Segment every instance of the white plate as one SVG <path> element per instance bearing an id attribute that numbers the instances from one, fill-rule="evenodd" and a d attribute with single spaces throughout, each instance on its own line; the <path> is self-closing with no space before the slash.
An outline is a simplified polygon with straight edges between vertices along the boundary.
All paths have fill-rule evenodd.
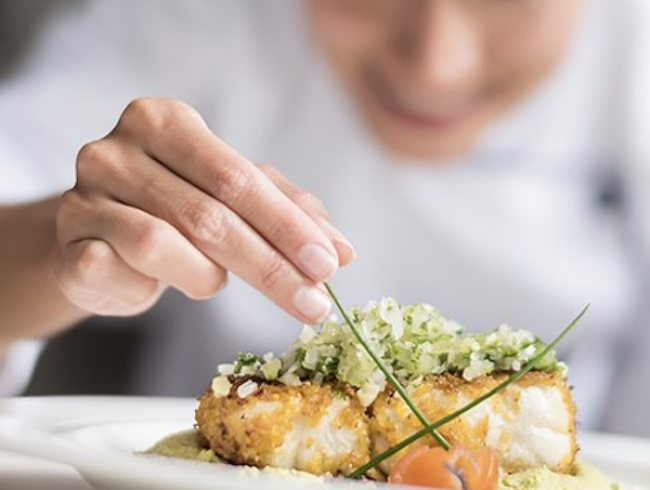
<path id="1" fill-rule="evenodd" d="M 287 490 L 308 488 L 337 489 L 353 486 L 358 488 L 358 483 L 341 481 L 331 482 L 309 481 L 285 475 L 259 474 L 232 467 L 146 457 L 133 453 L 147 449 L 158 440 L 171 433 L 192 427 L 196 400 L 188 399 L 120 397 L 26 397 L 0 400 L 0 449 L 42 458 L 72 465 L 90 482 L 98 488 L 213 490 L 267 490 L 280 487 Z M 611 476 L 625 483 L 650 487 L 650 441 L 603 434 L 582 434 L 580 438 L 581 459 L 591 462 Z"/>

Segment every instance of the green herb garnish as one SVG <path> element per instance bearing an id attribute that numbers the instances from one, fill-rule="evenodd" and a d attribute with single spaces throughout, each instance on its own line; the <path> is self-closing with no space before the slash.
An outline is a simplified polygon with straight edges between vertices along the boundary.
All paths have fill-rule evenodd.
<path id="1" fill-rule="evenodd" d="M 239 352 L 237 359 L 234 364 L 234 374 L 241 374 L 242 370 L 247 367 L 255 368 L 259 365 L 262 360 L 261 356 L 256 355 L 251 353 L 243 352 Z"/>
<path id="2" fill-rule="evenodd" d="M 442 447 L 447 451 L 451 446 L 428 420 L 415 404 L 402 386 L 393 374 L 384 364 L 378 355 L 376 355 L 349 317 L 329 284 L 326 281 L 324 284 L 328 292 L 334 301 L 343 318 L 359 342 L 397 392 L 398 392 L 406 404 L 412 411 L 425 428 L 425 434 L 430 433 L 438 443 Z"/>

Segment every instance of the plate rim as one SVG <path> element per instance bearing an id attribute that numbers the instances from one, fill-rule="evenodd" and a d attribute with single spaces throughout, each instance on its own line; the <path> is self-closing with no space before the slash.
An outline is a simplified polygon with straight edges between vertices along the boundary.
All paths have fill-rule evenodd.
<path id="1" fill-rule="evenodd" d="M 117 396 L 107 395 L 27 396 L 0 399 L 0 435 L 7 434 L 9 424 L 13 422 L 33 435 L 33 440 L 45 439 L 47 444 L 28 445 L 29 436 L 22 441 L 0 436 L 0 449 L 70 465 L 74 467 L 92 484 L 111 483 L 117 486 L 136 483 L 142 487 L 165 489 L 178 488 L 179 478 L 185 478 L 184 488 L 191 490 L 219 490 L 221 485 L 215 487 L 215 474 L 224 488 L 236 490 L 263 490 L 267 481 L 278 481 L 258 477 L 246 479 L 224 470 L 226 468 L 177 461 L 173 464 L 161 464 L 161 460 L 137 457 L 115 451 L 110 452 L 111 462 L 131 471 L 121 477 L 104 463 L 107 454 L 100 450 L 94 454 L 72 445 L 70 439 L 65 437 L 65 427 L 107 425 L 139 422 L 150 407 L 164 411 L 164 418 L 175 414 L 179 417 L 175 420 L 166 419 L 168 424 L 180 423 L 181 419 L 193 421 L 193 410 L 198 402 L 195 398 L 181 397 Z M 581 460 L 599 465 L 604 460 L 611 459 L 613 466 L 627 467 L 643 476 L 644 481 L 631 484 L 650 486 L 650 439 L 622 434 L 578 430 L 577 435 L 582 454 Z M 79 413 L 86 413 L 86 422 L 77 425 L 57 420 L 56 413 L 51 412 L 75 406 Z M 631 447 L 647 456 L 634 462 L 624 457 L 623 447 Z M 327 482 L 318 486 L 325 489 L 348 485 L 345 480 Z M 306 488 L 305 482 L 282 481 L 284 488 Z M 39 426 L 30 428 L 29 423 L 40 417 Z M 107 413 L 102 416 L 95 411 L 99 407 L 104 407 Z M 148 480 L 149 471 L 157 477 Z M 621 475 L 610 475 L 619 480 Z M 191 428 L 193 422 L 189 422 L 187 429 Z M 132 475 L 139 475 L 136 482 Z M 156 419 L 147 421 L 156 424 Z M 74 412 L 67 415 L 74 418 Z M 145 449 L 133 448 L 133 451 Z"/>

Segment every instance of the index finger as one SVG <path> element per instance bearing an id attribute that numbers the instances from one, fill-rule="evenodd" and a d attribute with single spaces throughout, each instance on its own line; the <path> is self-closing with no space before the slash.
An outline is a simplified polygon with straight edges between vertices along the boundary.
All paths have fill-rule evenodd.
<path id="1" fill-rule="evenodd" d="M 180 102 L 168 99 L 141 99 L 131 103 L 125 112 L 121 124 L 137 140 L 147 154 L 178 175 L 231 209 L 261 235 L 265 240 L 311 280 L 319 282 L 329 279 L 337 272 L 339 260 L 336 248 L 328 237 L 307 213 L 294 203 L 279 189 L 251 162 L 213 134 L 195 110 Z"/>

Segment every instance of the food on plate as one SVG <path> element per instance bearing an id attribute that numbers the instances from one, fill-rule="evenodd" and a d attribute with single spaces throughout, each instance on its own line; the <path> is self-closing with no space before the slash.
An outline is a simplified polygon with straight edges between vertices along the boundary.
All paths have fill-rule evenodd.
<path id="1" fill-rule="evenodd" d="M 145 452 L 149 454 L 188 460 L 212 463 L 226 463 L 223 459 L 217 456 L 214 451 L 210 449 L 205 440 L 198 431 L 192 429 L 173 434 L 159 441 Z"/>
<path id="2" fill-rule="evenodd" d="M 577 449 L 575 437 L 575 410 L 568 385 L 562 374 L 557 372 L 534 371 L 527 374 L 518 382 L 511 385 L 465 414 L 444 425 L 439 431 L 452 444 L 460 443 L 469 448 L 478 449 L 486 445 L 494 449 L 503 469 L 509 473 L 545 465 L 555 472 L 567 473 L 571 469 Z M 467 381 L 456 374 L 430 375 L 410 393 L 413 401 L 431 421 L 438 420 L 488 391 L 507 378 L 506 374 L 494 374 Z M 369 418 L 372 441 L 373 455 L 383 452 L 417 431 L 420 427 L 401 398 L 395 396 L 392 390 L 388 389 L 383 391 L 372 405 L 372 412 Z M 380 464 L 380 468 L 387 475 L 406 449 Z M 434 441 L 423 438 L 408 447 L 431 446 Z"/>
<path id="3" fill-rule="evenodd" d="M 216 454 L 230 462 L 261 467 L 268 466 L 300 470 L 315 474 L 346 475 L 369 460 L 370 450 L 369 426 L 364 408 L 355 395 L 354 391 L 345 386 L 310 381 L 294 386 L 258 381 L 245 377 L 234 380 L 228 395 L 216 397 L 210 388 L 201 399 L 195 416 L 200 431 Z"/>
<path id="4" fill-rule="evenodd" d="M 456 445 L 446 449 L 440 446 L 432 447 L 424 446 L 411 450 L 394 465 L 387 480 L 391 483 L 451 489 L 470 490 L 488 490 L 497 488 L 500 470 L 499 463 L 494 451 L 490 447 L 485 446 L 476 451 L 469 450 L 466 446 Z"/>
<path id="5" fill-rule="evenodd" d="M 511 474 L 501 473 L 498 485 L 498 490 L 632 490 L 615 482 L 593 466 L 577 460 L 574 464 L 570 472 L 566 474 L 554 472 L 545 467 L 539 467 Z M 216 456 L 212 450 L 207 447 L 196 429 L 190 429 L 183 432 L 171 435 L 160 441 L 146 452 L 150 455 L 176 458 L 202 462 L 219 463 L 228 464 Z M 260 468 L 249 466 L 238 466 L 242 471 L 242 477 L 255 477 L 259 475 L 285 475 L 286 470 L 268 467 Z M 321 482 L 315 478 L 320 478 L 307 473 L 292 470 L 287 476 L 299 477 L 317 484 Z M 636 487 L 633 490 L 645 490 Z"/>
<path id="6" fill-rule="evenodd" d="M 291 468 L 318 474 L 347 475 L 362 464 L 421 428 L 421 424 L 357 341 L 347 325 L 333 317 L 318 330 L 305 326 L 300 337 L 281 358 L 242 354 L 234 364 L 220 366 L 218 374 L 200 400 L 196 418 L 198 428 L 218 455 L 237 464 Z M 365 309 L 352 309 L 351 314 L 373 349 L 391 369 L 428 420 L 435 421 L 459 408 L 504 380 L 509 372 L 519 369 L 546 345 L 529 333 L 502 326 L 489 333 L 466 334 L 458 324 L 445 318 L 429 305 L 400 306 L 392 298 L 369 304 Z M 555 471 L 566 472 L 570 469 L 576 452 L 574 407 L 566 378 L 566 367 L 552 355 L 544 359 L 536 369 L 477 407 L 440 428 L 441 435 L 453 444 L 460 443 L 470 448 L 478 448 L 486 444 L 494 448 L 504 470 L 510 472 L 545 465 Z M 381 463 L 379 470 L 386 476 L 406 449 Z M 436 442 L 429 437 L 418 440 L 415 445 L 432 445 Z"/>
<path id="7" fill-rule="evenodd" d="M 352 325 L 332 317 L 317 328 L 305 326 L 300 336 L 281 357 L 242 353 L 234 363 L 220 365 L 214 378 L 198 402 L 194 436 L 185 434 L 184 443 L 194 444 L 200 460 L 213 454 L 229 463 L 261 468 L 282 468 L 329 476 L 357 476 L 359 467 L 422 429 L 422 418 L 417 416 L 389 382 L 381 368 L 388 369 L 426 420 L 434 423 L 503 384 L 504 388 L 437 429 L 438 433 L 419 438 L 364 473 L 368 479 L 398 481 L 407 460 L 416 461 L 412 455 L 444 442 L 452 447 L 448 455 L 482 455 L 487 447 L 499 464 L 500 488 L 543 489 L 544 481 L 553 481 L 553 488 L 610 488 L 608 480 L 597 471 L 576 461 L 575 409 L 567 380 L 567 368 L 541 340 L 530 333 L 503 325 L 484 333 L 465 333 L 460 325 L 446 318 L 427 303 L 402 306 L 389 297 L 361 308 L 353 307 L 349 313 Z M 357 328 L 378 360 L 372 358 L 354 335 Z M 161 443 L 168 455 L 179 439 L 175 436 Z M 525 365 L 536 357 L 532 371 L 522 371 Z M 515 380 L 507 380 L 514 372 L 523 374 Z M 468 488 L 462 480 L 457 488 Z"/>

